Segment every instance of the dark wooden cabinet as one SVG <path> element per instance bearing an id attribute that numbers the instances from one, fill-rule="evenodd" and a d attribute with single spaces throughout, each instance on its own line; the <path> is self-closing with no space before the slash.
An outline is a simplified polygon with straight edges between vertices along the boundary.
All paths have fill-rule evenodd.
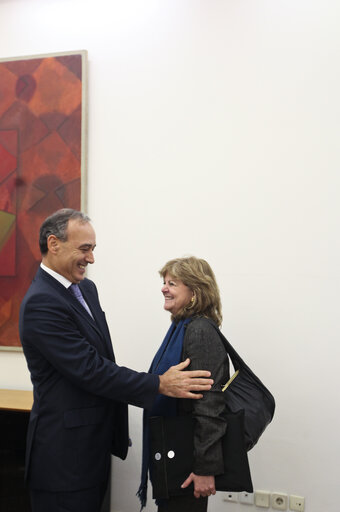
<path id="1" fill-rule="evenodd" d="M 0 390 L 0 510 L 6 512 L 31 512 L 28 489 L 24 485 L 24 474 L 26 435 L 30 411 L 33 399 L 32 392 L 27 391 L 7 390 Z"/>
<path id="2" fill-rule="evenodd" d="M 31 407 L 33 402 L 33 395 L 31 391 L 9 390 L 0 389 L 0 512 L 31 512 L 29 493 L 24 484 L 26 437 L 27 429 Z M 110 512 L 110 485 L 107 490 L 101 512 Z"/>

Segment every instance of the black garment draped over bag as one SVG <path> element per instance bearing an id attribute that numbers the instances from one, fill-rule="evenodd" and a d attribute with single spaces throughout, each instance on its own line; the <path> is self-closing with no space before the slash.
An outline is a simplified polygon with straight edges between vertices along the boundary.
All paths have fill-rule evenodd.
<path id="1" fill-rule="evenodd" d="M 273 417 L 275 408 L 275 402 L 273 396 L 241 358 L 223 335 L 215 323 L 208 320 L 218 333 L 234 366 L 235 373 L 223 388 L 226 406 L 225 413 L 227 429 L 222 441 L 222 445 L 224 461 L 224 474 L 215 476 L 216 490 L 240 492 L 242 491 L 253 492 L 247 453 L 256 443 Z M 162 417 L 150 417 L 151 466 L 153 485 L 153 498 L 158 499 L 166 499 L 171 496 L 193 493 L 193 483 L 187 489 L 181 489 L 181 485 L 192 471 L 194 450 L 193 439 L 194 435 L 195 419 L 190 416 Z"/>

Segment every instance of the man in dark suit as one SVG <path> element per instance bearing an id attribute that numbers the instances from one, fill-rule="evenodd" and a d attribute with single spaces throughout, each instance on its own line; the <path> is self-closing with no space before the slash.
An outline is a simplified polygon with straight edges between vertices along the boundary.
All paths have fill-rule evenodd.
<path id="1" fill-rule="evenodd" d="M 158 393 L 180 398 L 200 398 L 194 391 L 210 389 L 212 381 L 206 379 L 210 374 L 204 371 L 184 372 L 189 360 L 173 367 L 161 376 L 138 372 L 116 365 L 105 315 L 101 308 L 95 284 L 84 277 L 87 265 L 94 263 L 95 233 L 89 218 L 82 213 L 69 209 L 63 209 L 48 217 L 41 226 L 39 242 L 42 256 L 42 263 L 21 305 L 19 325 L 21 341 L 33 384 L 34 400 L 27 436 L 26 476 L 30 491 L 33 512 L 98 512 L 107 486 L 111 453 L 125 459 L 128 447 L 128 426 L 127 403 L 150 409 Z"/>

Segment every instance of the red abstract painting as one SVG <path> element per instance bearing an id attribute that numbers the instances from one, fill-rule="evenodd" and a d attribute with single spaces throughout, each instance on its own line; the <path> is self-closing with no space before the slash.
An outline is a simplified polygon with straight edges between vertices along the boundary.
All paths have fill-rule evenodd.
<path id="1" fill-rule="evenodd" d="M 18 320 L 20 304 L 41 260 L 38 241 L 39 227 L 44 219 L 59 208 L 67 207 L 79 209 L 85 206 L 81 193 L 85 162 L 85 116 L 84 83 L 86 60 L 86 51 L 0 61 L 0 348 L 13 349 L 20 346 L 18 330 Z"/>

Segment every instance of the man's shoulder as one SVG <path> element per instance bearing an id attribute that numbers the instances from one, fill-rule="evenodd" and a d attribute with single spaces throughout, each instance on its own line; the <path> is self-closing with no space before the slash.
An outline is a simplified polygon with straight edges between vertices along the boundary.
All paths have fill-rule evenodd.
<path id="1" fill-rule="evenodd" d="M 66 288 L 60 283 L 52 276 L 43 270 L 44 269 L 39 268 L 28 289 L 22 302 L 25 303 L 30 300 L 43 301 L 56 300 L 60 294 L 62 301 L 62 296 Z"/>
<path id="2" fill-rule="evenodd" d="M 37 291 L 41 289 L 45 289 L 48 290 L 54 287 L 58 287 L 56 288 L 62 287 L 62 284 L 58 281 L 55 278 L 40 267 L 39 267 L 34 277 L 30 286 L 29 290 L 32 290 Z"/>

